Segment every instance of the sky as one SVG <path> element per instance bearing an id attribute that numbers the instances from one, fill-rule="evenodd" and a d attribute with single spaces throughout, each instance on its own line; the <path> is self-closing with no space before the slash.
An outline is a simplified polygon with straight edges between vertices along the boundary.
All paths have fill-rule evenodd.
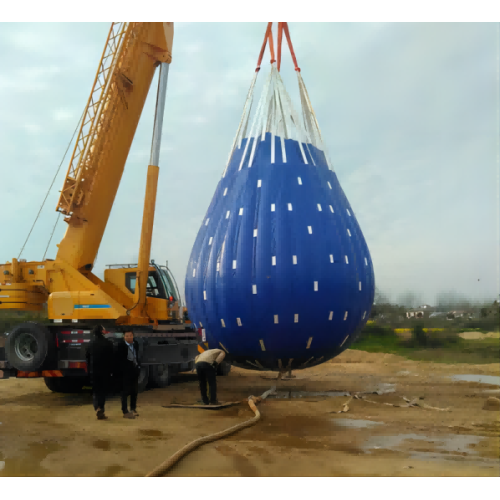
<path id="1" fill-rule="evenodd" d="M 393 301 L 411 290 L 424 302 L 433 305 L 438 295 L 448 292 L 475 300 L 495 300 L 499 293 L 499 25 L 494 23 L 330 23 L 288 22 L 295 51 L 335 172 L 357 217 L 372 256 L 377 287 Z M 198 231 L 225 166 L 254 71 L 267 23 L 176 23 L 164 118 L 157 204 L 151 257 L 161 264 L 167 261 L 183 294 L 187 262 Z M 110 23 L 0 23 L 0 262 L 17 257 L 46 194 L 86 104 L 109 29 Z M 139 125 L 93 272 L 102 278 L 105 264 L 137 262 L 147 167 L 149 161 L 156 94 L 155 76 Z M 71 148 L 60 170 L 44 208 L 21 258 L 36 260 L 42 259 L 57 215 L 55 209 L 72 152 Z M 300 109 L 297 81 L 288 48 L 283 44 L 282 77 L 296 109 Z M 46 256 L 53 259 L 66 227 L 60 221 Z M 258 80 L 261 86 L 270 68 L 267 50 Z"/>

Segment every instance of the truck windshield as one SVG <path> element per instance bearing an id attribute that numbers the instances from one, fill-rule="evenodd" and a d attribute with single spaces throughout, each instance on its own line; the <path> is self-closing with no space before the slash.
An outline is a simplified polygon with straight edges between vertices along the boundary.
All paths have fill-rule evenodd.
<path id="1" fill-rule="evenodd" d="M 174 300 L 178 301 L 179 299 L 176 287 L 171 278 L 168 271 L 164 268 L 160 268 L 160 275 L 165 288 L 167 293 L 167 297 L 168 299 L 171 295 L 172 296 Z"/>
<path id="2" fill-rule="evenodd" d="M 168 291 L 167 292 L 167 296 L 164 295 L 162 290 L 158 282 L 158 273 L 154 271 L 150 271 L 147 284 L 146 296 L 150 297 L 159 298 L 169 298 Z M 132 292 L 130 293 L 135 293 L 136 283 L 136 272 L 126 273 L 126 284 L 127 288 Z"/>

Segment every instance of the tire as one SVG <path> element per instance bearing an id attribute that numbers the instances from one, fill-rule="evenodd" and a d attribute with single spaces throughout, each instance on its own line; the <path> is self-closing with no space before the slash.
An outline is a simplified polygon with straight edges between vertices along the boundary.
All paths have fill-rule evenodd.
<path id="1" fill-rule="evenodd" d="M 151 381 L 154 385 L 156 387 L 160 388 L 164 388 L 170 385 L 171 381 L 171 372 L 168 365 L 154 365 L 150 367 L 150 375 Z"/>
<path id="2" fill-rule="evenodd" d="M 140 369 L 139 377 L 138 382 L 138 392 L 141 393 L 145 391 L 147 387 L 149 380 L 149 368 L 150 367 L 146 366 Z"/>
<path id="3" fill-rule="evenodd" d="M 217 375 L 220 376 L 226 376 L 230 373 L 231 369 L 231 365 L 228 363 L 223 361 L 217 368 Z"/>
<path id="4" fill-rule="evenodd" d="M 50 391 L 57 393 L 77 393 L 82 391 L 85 382 L 84 377 L 44 377 L 45 384 Z"/>
<path id="5" fill-rule="evenodd" d="M 45 367 L 55 358 L 56 350 L 55 336 L 44 326 L 34 322 L 27 322 L 16 326 L 7 337 L 5 348 L 6 358 L 10 364 L 19 371 L 34 372 L 39 371 Z"/>

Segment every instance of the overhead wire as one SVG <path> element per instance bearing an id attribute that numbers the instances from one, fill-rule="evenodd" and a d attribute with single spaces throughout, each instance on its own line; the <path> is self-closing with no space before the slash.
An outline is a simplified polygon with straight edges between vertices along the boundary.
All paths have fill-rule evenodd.
<path id="1" fill-rule="evenodd" d="M 63 164 L 66 156 L 76 134 L 81 122 L 83 119 L 86 110 L 84 110 L 78 122 L 72 137 L 65 152 L 63 157 L 50 186 L 47 192 L 43 202 L 35 219 L 27 237 L 22 247 L 18 256 L 18 260 L 20 258 L 25 247 L 30 237 L 38 219 L 45 204 L 56 179 Z M 55 225 L 53 232 L 49 241 L 49 245 L 55 230 Z M 48 245 L 45 253 L 46 254 L 48 247 Z M 45 254 L 43 259 L 45 259 Z M 57 220 L 56 223 L 57 226 Z"/>
<path id="2" fill-rule="evenodd" d="M 55 230 L 60 218 L 61 213 L 59 211 L 58 217 L 57 215 L 56 221 L 53 228 L 52 232 L 47 245 L 42 261 L 45 261 L 45 258 L 54 234 Z"/>

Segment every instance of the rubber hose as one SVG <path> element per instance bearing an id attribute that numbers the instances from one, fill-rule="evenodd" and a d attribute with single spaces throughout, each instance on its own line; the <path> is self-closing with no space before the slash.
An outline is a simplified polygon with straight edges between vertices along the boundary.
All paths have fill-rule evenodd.
<path id="1" fill-rule="evenodd" d="M 274 388 L 265 393 L 260 397 L 249 396 L 248 403 L 255 416 L 251 419 L 247 421 L 229 428 L 220 432 L 203 437 L 193 441 L 181 449 L 164 462 L 157 467 L 152 471 L 148 473 L 145 477 L 157 477 L 163 475 L 168 471 L 186 455 L 200 446 L 207 443 L 215 441 L 235 433 L 238 431 L 251 426 L 258 422 L 261 416 L 256 404 L 265 398 L 274 391 Z"/>

